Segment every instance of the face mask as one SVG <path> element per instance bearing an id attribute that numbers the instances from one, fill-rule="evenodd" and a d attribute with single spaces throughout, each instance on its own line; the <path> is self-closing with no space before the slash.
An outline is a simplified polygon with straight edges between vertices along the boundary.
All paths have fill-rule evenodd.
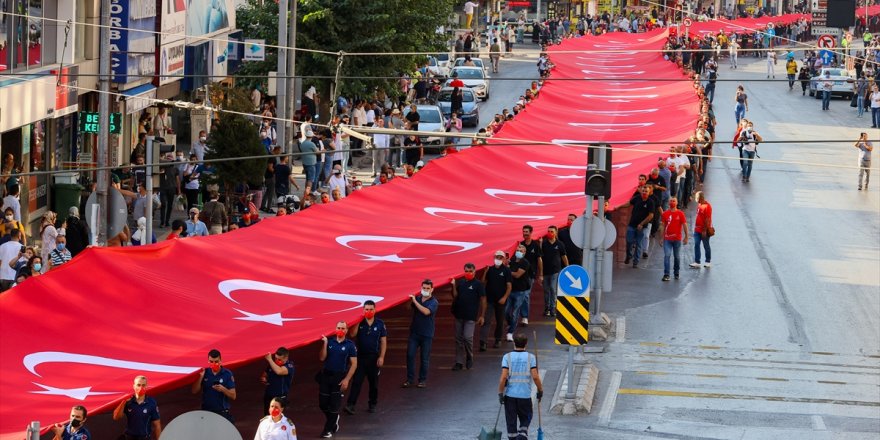
<path id="1" fill-rule="evenodd" d="M 503 260 L 501 259 L 495 259 L 494 261 L 494 265 L 497 267 L 501 266 L 503 262 Z"/>
<path id="2" fill-rule="evenodd" d="M 57 250 L 59 251 L 63 251 L 65 248 L 65 243 L 58 243 L 56 247 Z"/>
<path id="3" fill-rule="evenodd" d="M 677 208 L 677 202 L 670 202 L 669 205 L 671 209 L 673 209 Z"/>
<path id="4" fill-rule="evenodd" d="M 40 271 L 42 268 L 42 264 L 40 263 L 36 263 L 33 265 L 33 269 L 37 271 Z"/>
<path id="5" fill-rule="evenodd" d="M 141 388 L 135 391 L 135 393 L 137 396 L 138 397 L 143 397 L 146 393 L 146 387 L 142 388 Z"/>
<path id="6" fill-rule="evenodd" d="M 220 364 L 211 364 L 210 367 L 211 371 L 215 374 L 216 374 L 220 371 L 221 367 Z"/>
<path id="7" fill-rule="evenodd" d="M 341 170 L 334 170 L 334 174 L 336 175 L 340 175 L 341 174 Z"/>
<path id="8" fill-rule="evenodd" d="M 464 274 L 464 278 L 469 281 L 473 280 L 475 276 L 475 274 L 471 272 L 468 272 Z"/>
<path id="9" fill-rule="evenodd" d="M 516 258 L 519 259 L 523 258 L 523 253 L 520 251 L 516 251 L 515 254 Z"/>
<path id="10" fill-rule="evenodd" d="M 275 359 L 274 361 L 276 365 L 280 366 L 284 366 L 285 362 L 279 359 Z"/>
<path id="11" fill-rule="evenodd" d="M 336 332 L 337 339 L 338 338 L 343 338 L 345 337 L 346 331 L 337 329 Z"/>
<path id="12" fill-rule="evenodd" d="M 201 137 L 199 138 L 200 142 L 206 142 L 206 137 Z"/>
<path id="13" fill-rule="evenodd" d="M 80 427 L 82 425 L 82 421 L 78 419 L 71 419 L 70 424 L 71 427 L 76 428 Z"/>
<path id="14" fill-rule="evenodd" d="M 422 288 L 421 293 L 422 297 L 427 297 L 431 296 L 431 292 L 427 290 L 423 289 Z"/>
<path id="15" fill-rule="evenodd" d="M 277 408 L 273 408 L 271 411 L 271 416 L 273 417 L 277 417 L 281 414 L 281 410 Z"/>
<path id="16" fill-rule="evenodd" d="M 13 221 L 14 216 L 12 215 L 6 215 L 5 217 L 7 221 Z"/>
<path id="17" fill-rule="evenodd" d="M 386 176 L 384 175 L 380 177 L 380 183 L 387 183 L 387 179 L 388 180 Z"/>
<path id="18" fill-rule="evenodd" d="M 177 156 L 177 160 L 182 162 L 186 160 L 185 159 L 183 156 Z"/>
<path id="19" fill-rule="evenodd" d="M 365 311 L 364 313 L 364 317 L 367 319 L 373 319 L 373 318 L 375 315 L 375 311 Z"/>

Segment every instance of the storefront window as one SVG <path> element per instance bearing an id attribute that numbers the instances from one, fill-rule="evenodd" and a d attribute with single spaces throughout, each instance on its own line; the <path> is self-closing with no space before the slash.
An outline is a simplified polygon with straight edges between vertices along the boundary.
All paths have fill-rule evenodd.
<path id="1" fill-rule="evenodd" d="M 50 18 L 45 15 L 43 0 L 0 0 L 0 71 L 11 69 L 25 69 L 35 66 L 41 66 L 54 63 L 56 58 L 55 51 L 56 46 L 55 41 L 56 32 L 54 26 L 47 26 L 45 19 Z"/>
<path id="2" fill-rule="evenodd" d="M 42 0 L 28 0 L 28 42 L 27 46 L 28 50 L 27 61 L 28 66 L 40 65 L 42 60 L 43 38 L 43 7 Z"/>
<path id="3" fill-rule="evenodd" d="M 3 13 L 3 12 L 7 11 L 9 0 L 0 0 L 0 71 L 7 70 L 10 63 L 9 58 L 10 53 L 8 49 L 9 31 L 12 17 Z"/>

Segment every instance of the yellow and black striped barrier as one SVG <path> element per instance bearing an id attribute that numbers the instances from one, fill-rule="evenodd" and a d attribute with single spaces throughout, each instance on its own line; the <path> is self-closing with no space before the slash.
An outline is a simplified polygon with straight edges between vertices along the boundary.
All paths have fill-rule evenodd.
<path id="1" fill-rule="evenodd" d="M 555 343 L 559 345 L 586 345 L 589 338 L 589 332 L 588 327 L 590 318 L 589 309 L 589 296 L 558 296 L 556 310 Z"/>

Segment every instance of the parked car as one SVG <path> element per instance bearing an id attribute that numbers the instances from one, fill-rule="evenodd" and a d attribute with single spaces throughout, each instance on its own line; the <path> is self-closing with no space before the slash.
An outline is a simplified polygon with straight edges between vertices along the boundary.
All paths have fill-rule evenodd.
<path id="1" fill-rule="evenodd" d="M 824 81 L 826 72 L 830 72 L 830 78 L 833 82 L 831 96 L 841 96 L 847 99 L 851 99 L 853 94 L 853 84 L 854 80 L 847 70 L 842 68 L 833 68 L 829 67 L 821 69 L 818 75 L 811 78 L 809 88 L 809 95 L 819 99 L 822 97 L 821 82 Z"/>
<path id="2" fill-rule="evenodd" d="M 446 86 L 451 88 L 451 82 L 457 79 L 462 81 L 466 87 L 470 88 L 475 91 L 476 96 L 484 101 L 489 99 L 490 95 L 490 86 L 488 80 L 488 75 L 479 67 L 459 66 L 453 68 L 450 74 L 451 78 L 447 81 Z"/>
<path id="3" fill-rule="evenodd" d="M 434 76 L 444 77 L 448 76 L 448 67 L 445 66 L 448 65 L 448 55 L 447 58 L 447 62 L 442 65 L 438 58 L 434 56 L 428 56 L 428 71 Z"/>
<path id="4" fill-rule="evenodd" d="M 472 56 L 471 60 L 474 64 L 475 67 L 481 68 L 484 72 L 488 74 L 489 70 L 488 71 L 489 65 L 485 64 L 481 58 L 473 57 Z M 453 64 L 453 68 L 461 66 L 464 66 L 465 58 L 463 57 L 459 57 L 454 60 Z"/>
<path id="5" fill-rule="evenodd" d="M 464 126 L 468 126 L 477 127 L 479 123 L 479 105 L 475 92 L 469 88 L 466 87 L 462 89 L 462 108 L 460 117 Z M 453 87 L 446 87 L 440 90 L 437 103 L 446 118 L 449 118 L 451 114 L 451 100 Z"/>
<path id="6" fill-rule="evenodd" d="M 445 128 L 446 120 L 439 106 L 435 105 L 417 105 L 417 109 L 419 116 L 419 127 L 418 131 L 429 132 L 436 132 L 440 133 L 445 132 Z M 421 140 L 423 144 L 434 144 L 443 145 L 443 137 L 436 136 L 421 136 Z M 404 111 L 404 119 L 410 111 L 410 107 L 406 107 Z"/>

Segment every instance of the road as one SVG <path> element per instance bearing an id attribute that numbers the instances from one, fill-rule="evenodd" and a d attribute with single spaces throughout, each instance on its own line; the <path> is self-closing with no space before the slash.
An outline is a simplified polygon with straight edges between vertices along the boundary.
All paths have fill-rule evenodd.
<path id="1" fill-rule="evenodd" d="M 601 371 L 592 414 L 572 418 L 548 414 L 549 398 L 543 401 L 545 438 L 562 440 L 685 438 L 740 439 L 877 439 L 880 432 L 880 238 L 880 190 L 875 179 L 868 191 L 856 191 L 856 169 L 856 153 L 851 143 L 867 129 L 876 141 L 880 132 L 868 128 L 868 119 L 857 119 L 846 101 L 834 99 L 829 112 L 820 111 L 820 102 L 789 90 L 784 80 L 764 81 L 764 62 L 741 59 L 742 68 L 732 71 L 722 61 L 721 80 L 741 80 L 750 98 L 749 117 L 766 140 L 847 140 L 843 142 L 763 144 L 750 183 L 742 184 L 729 142 L 734 133 L 733 96 L 737 81 L 719 81 L 717 93 L 718 140 L 703 190 L 714 207 L 717 236 L 713 237 L 712 269 L 683 269 L 681 281 L 662 283 L 662 253 L 654 250 L 641 269 L 615 268 L 614 290 L 603 298 L 604 309 L 617 323 L 603 353 L 589 356 Z M 496 390 L 502 349 L 478 353 L 474 370 L 450 372 L 454 354 L 449 291 L 437 291 L 441 303 L 427 389 L 401 389 L 409 313 L 404 305 L 382 313 L 389 327 L 389 355 L 382 373 L 379 412 L 367 414 L 364 390 L 356 416 L 343 416 L 339 439 L 474 439 L 482 426 L 493 426 L 498 409 Z M 300 438 L 316 438 L 320 430 L 316 383 L 311 379 L 318 368 L 318 346 L 314 344 L 294 350 L 296 396 L 286 413 L 296 422 Z M 233 410 L 244 438 L 251 438 L 260 414 L 262 361 L 233 368 L 240 392 Z M 556 388 L 566 358 L 564 350 L 552 344 L 552 321 L 534 319 L 528 331 L 536 331 L 540 368 L 549 397 Z M 481 126 L 504 107 L 510 108 L 529 81 L 494 81 L 491 99 L 481 108 Z M 158 394 L 164 421 L 198 407 L 198 399 L 185 388 Z M 534 55 L 503 61 L 501 77 L 528 77 L 535 74 Z M 104 414 L 91 417 L 88 424 L 97 438 L 114 438 L 120 428 Z M 682 265 L 694 261 L 688 245 Z M 541 295 L 533 294 L 535 310 Z M 693 222 L 693 207 L 686 213 Z"/>

